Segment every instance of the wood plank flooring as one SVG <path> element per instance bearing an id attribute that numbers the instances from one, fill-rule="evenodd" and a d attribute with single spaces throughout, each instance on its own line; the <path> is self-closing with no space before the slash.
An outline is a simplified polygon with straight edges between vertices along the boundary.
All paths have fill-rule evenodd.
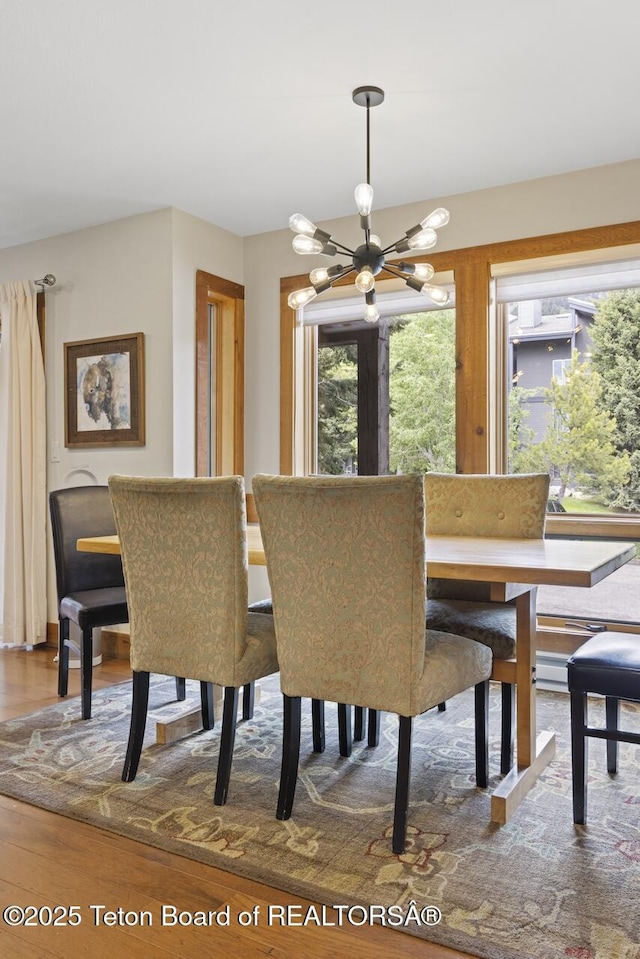
<path id="1" fill-rule="evenodd" d="M 276 959 L 339 959 L 469 959 L 466 955 L 384 927 L 269 926 L 264 922 L 242 928 L 236 921 L 227 926 L 160 925 L 162 904 L 192 913 L 230 908 L 230 916 L 259 907 L 261 917 L 266 916 L 269 903 L 307 907 L 308 902 L 280 891 L 19 802 L 0 795 L 0 906 L 80 906 L 81 924 L 74 926 L 20 926 L 13 928 L 0 921 L 0 953 L 13 959 L 70 959 L 87 956 L 97 959 L 150 959 L 188 959 L 205 956 L 233 959 L 258 959 L 267 955 Z M 34 651 L 0 650 L 0 720 L 9 719 L 57 702 L 54 649 L 40 647 Z M 94 669 L 94 688 L 105 687 L 129 677 L 129 666 L 123 661 L 111 660 Z M 96 919 L 100 911 L 91 906 L 123 911 L 115 926 Z M 70 671 L 70 696 L 79 693 L 79 670 Z M 127 925 L 123 913 L 137 914 L 140 923 Z M 146 911 L 151 913 L 152 925 L 144 924 Z"/>

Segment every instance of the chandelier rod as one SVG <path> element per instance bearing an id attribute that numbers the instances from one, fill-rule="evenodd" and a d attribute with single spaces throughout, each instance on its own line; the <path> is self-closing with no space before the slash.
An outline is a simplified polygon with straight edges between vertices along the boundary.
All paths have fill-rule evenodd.
<path id="1" fill-rule="evenodd" d="M 370 172 L 370 95 L 367 93 L 366 108 L 366 180 L 367 184 L 371 185 Z"/>

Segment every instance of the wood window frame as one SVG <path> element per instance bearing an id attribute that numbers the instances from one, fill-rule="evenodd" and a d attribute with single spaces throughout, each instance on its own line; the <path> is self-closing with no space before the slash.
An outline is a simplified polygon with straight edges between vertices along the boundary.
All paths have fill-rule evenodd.
<path id="1" fill-rule="evenodd" d="M 198 269 L 196 273 L 196 374 L 195 378 L 196 462 L 196 476 L 244 474 L 244 355 L 245 341 L 244 286 Z M 213 350 L 215 402 L 214 429 L 211 429 L 211 373 L 210 306 L 216 307 L 216 332 Z M 214 468 L 211 472 L 210 444 L 212 432 L 215 439 Z"/>

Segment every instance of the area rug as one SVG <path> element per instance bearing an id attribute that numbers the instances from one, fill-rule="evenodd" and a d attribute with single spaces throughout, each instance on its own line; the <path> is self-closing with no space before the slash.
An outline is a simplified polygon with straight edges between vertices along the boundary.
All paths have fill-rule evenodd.
<path id="1" fill-rule="evenodd" d="M 618 777 L 608 777 L 603 742 L 591 743 L 588 827 L 575 827 L 572 822 L 567 696 L 560 693 L 539 693 L 539 728 L 558 732 L 558 755 L 505 827 L 490 824 L 490 790 L 500 779 L 494 774 L 487 792 L 474 787 L 473 694 L 464 694 L 449 702 L 445 714 L 432 710 L 416 721 L 407 850 L 401 857 L 391 853 L 391 821 L 394 796 L 397 719 L 385 715 L 380 745 L 376 749 L 357 742 L 349 760 L 338 757 L 336 716 L 327 705 L 327 746 L 324 755 L 311 753 L 310 710 L 305 707 L 301 769 L 293 816 L 287 823 L 274 819 L 280 760 L 281 710 L 276 677 L 265 681 L 253 720 L 238 725 L 228 805 L 219 809 L 212 804 L 220 729 L 197 733 L 167 746 L 156 745 L 151 719 L 138 775 L 134 783 L 124 784 L 120 778 L 128 730 L 131 690 L 128 682 L 94 694 L 93 719 L 81 721 L 76 699 L 0 724 L 0 791 L 4 794 L 327 905 L 338 905 L 345 922 L 360 923 L 374 918 L 419 936 L 488 959 L 640 959 L 640 747 L 621 744 Z M 152 685 L 151 699 L 153 710 L 176 710 L 173 680 L 161 680 Z M 490 719 L 492 734 L 491 769 L 498 770 L 499 704 L 493 690 Z M 622 718 L 628 727 L 640 729 L 640 711 L 625 705 Z M 189 685 L 195 704 L 199 686 Z M 321 912 L 308 921 L 323 922 Z"/>

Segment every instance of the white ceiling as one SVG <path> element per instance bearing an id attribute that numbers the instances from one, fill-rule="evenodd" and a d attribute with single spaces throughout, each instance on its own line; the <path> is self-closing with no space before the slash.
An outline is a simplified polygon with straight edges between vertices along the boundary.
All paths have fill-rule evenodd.
<path id="1" fill-rule="evenodd" d="M 290 213 L 298 211 L 318 220 L 354 213 L 353 187 L 365 178 L 365 111 L 350 100 L 353 87 L 370 83 L 385 89 L 386 102 L 371 112 L 374 209 L 640 157 L 640 125 L 638 118 L 640 4 L 635 0 L 405 0 L 401 3 L 283 0 L 2 0 L 0 23 L 0 248 L 172 204 L 242 236 L 286 227 Z"/>

